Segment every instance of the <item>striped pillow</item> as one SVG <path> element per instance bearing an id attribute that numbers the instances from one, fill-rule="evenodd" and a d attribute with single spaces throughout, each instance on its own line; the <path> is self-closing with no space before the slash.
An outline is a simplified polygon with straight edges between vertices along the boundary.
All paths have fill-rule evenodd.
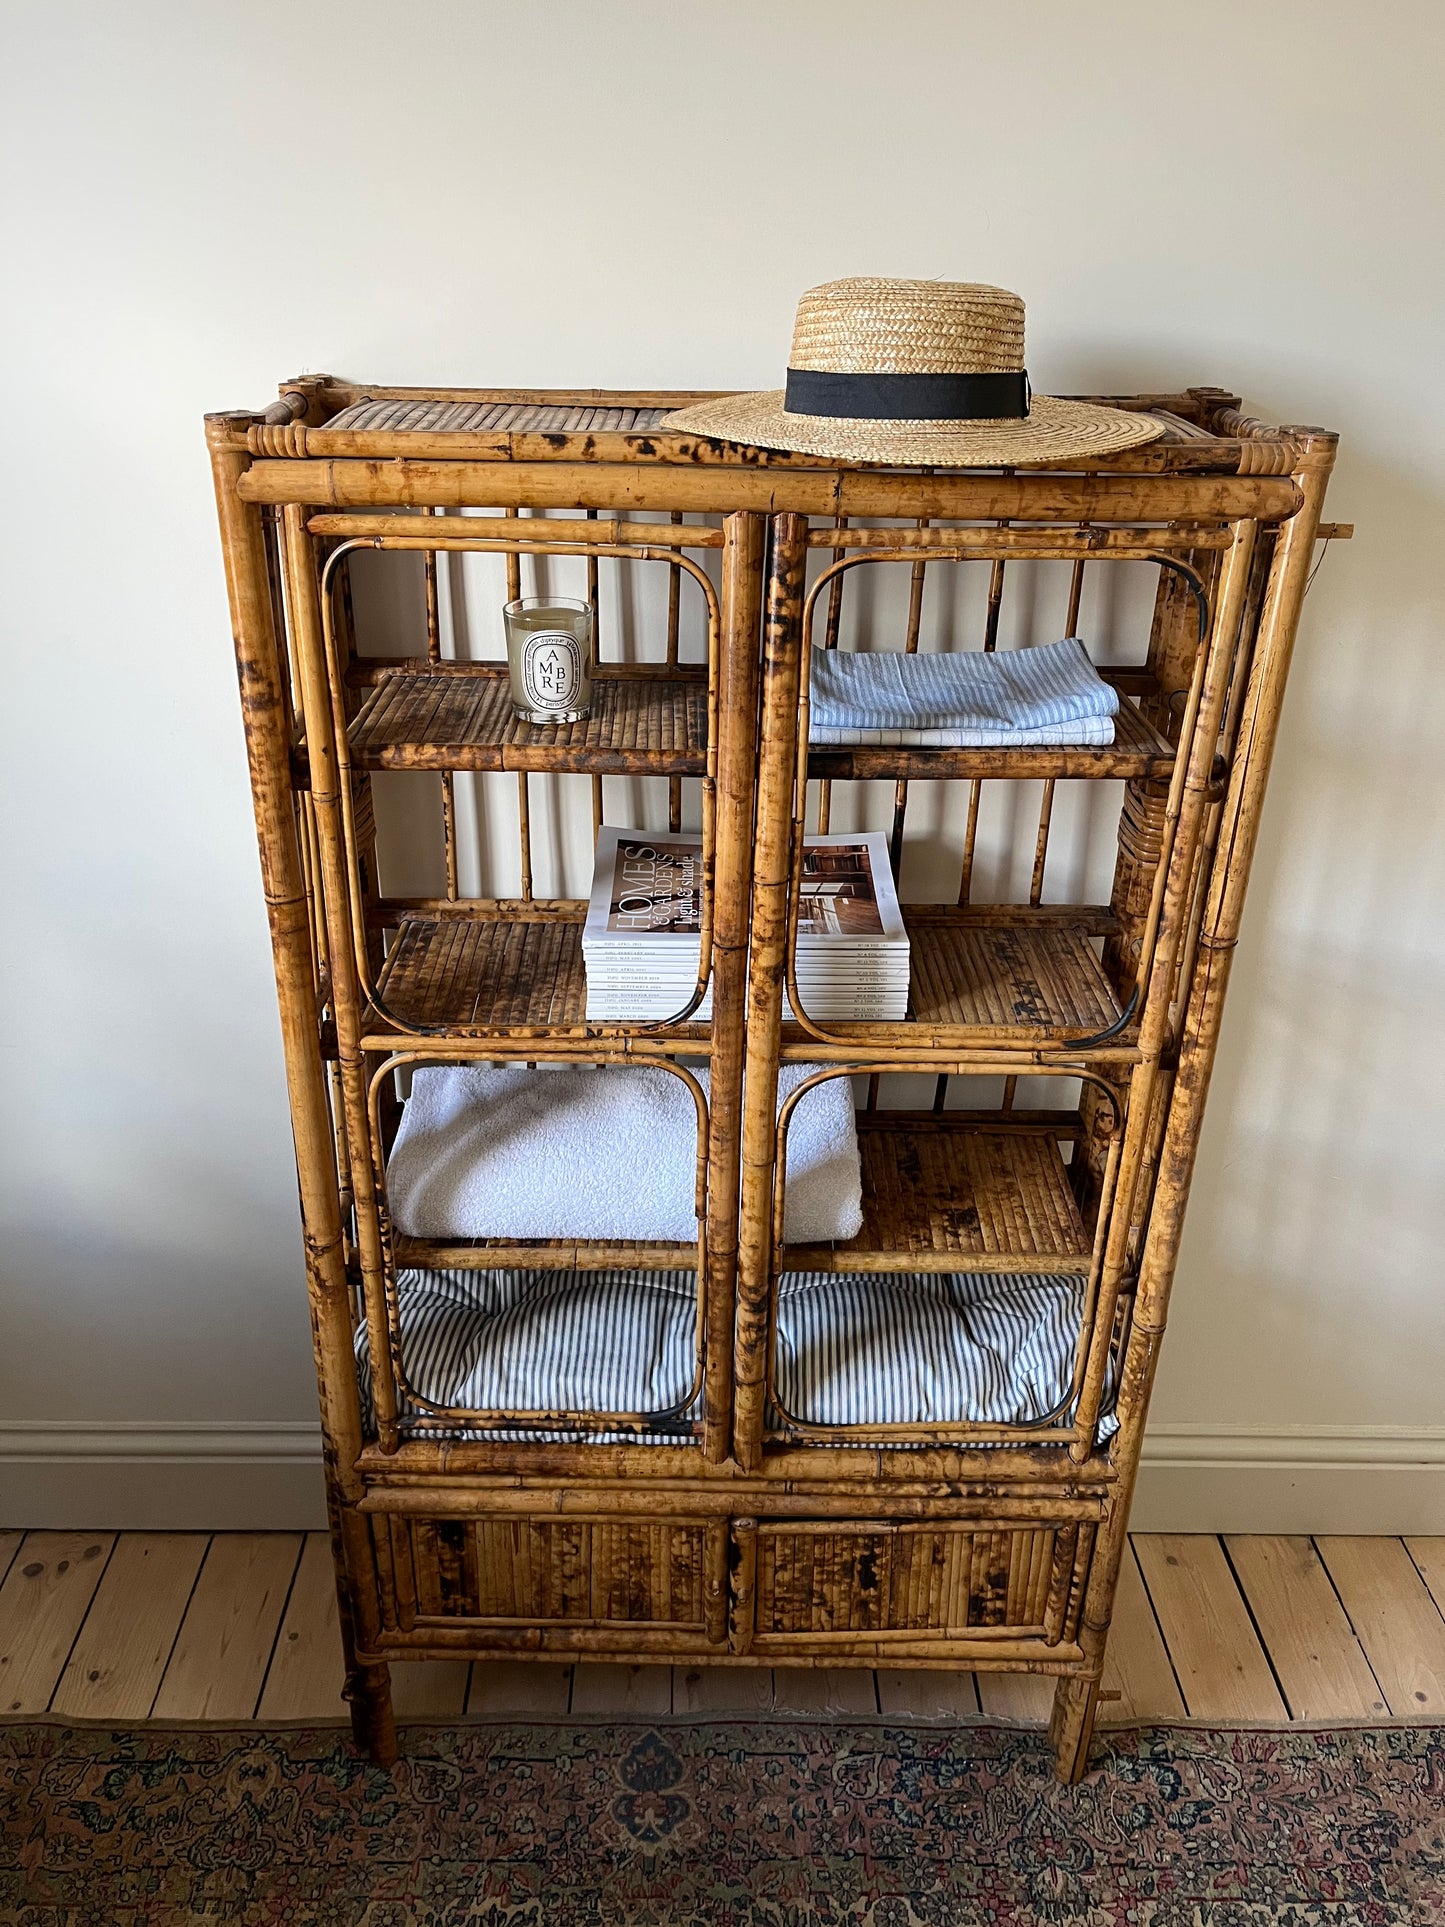
<path id="1" fill-rule="evenodd" d="M 1082 1281 L 1072 1276 L 965 1274 L 896 1275 L 795 1273 L 779 1280 L 776 1376 L 778 1396 L 792 1418 L 826 1426 L 978 1422 L 1036 1424 L 1067 1401 L 1082 1307 Z M 658 1417 L 646 1440 L 669 1443 L 691 1435 L 696 1365 L 695 1275 L 691 1272 L 459 1270 L 403 1271 L 398 1278 L 403 1367 L 412 1391 L 431 1403 L 479 1413 L 633 1412 Z M 438 1420 L 404 1397 L 402 1428 L 412 1434 L 547 1441 L 577 1438 L 577 1430 L 548 1427 L 467 1428 L 463 1422 Z M 363 1406 L 371 1425 L 369 1343 L 364 1323 L 355 1337 Z M 639 1436 L 605 1433 L 583 1435 L 595 1439 Z M 1111 1417 L 1099 1427 L 1103 1437 L 1115 1428 Z"/>

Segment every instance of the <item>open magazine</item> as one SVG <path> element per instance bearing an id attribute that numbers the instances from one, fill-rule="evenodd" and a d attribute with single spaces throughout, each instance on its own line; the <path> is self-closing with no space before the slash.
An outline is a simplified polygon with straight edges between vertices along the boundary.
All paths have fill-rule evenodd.
<path id="1" fill-rule="evenodd" d="M 592 892 L 583 934 L 588 1019 L 604 1021 L 653 1021 L 670 1016 L 686 1003 L 696 982 L 704 891 L 703 844 L 698 832 L 646 832 L 604 827 L 598 835 Z M 882 832 L 859 832 L 805 839 L 797 947 L 798 990 L 804 1010 L 816 1018 L 837 1021 L 900 1021 L 906 1013 L 909 979 L 909 946 Z M 696 1016 L 704 1020 L 710 1013 L 710 995 Z"/>

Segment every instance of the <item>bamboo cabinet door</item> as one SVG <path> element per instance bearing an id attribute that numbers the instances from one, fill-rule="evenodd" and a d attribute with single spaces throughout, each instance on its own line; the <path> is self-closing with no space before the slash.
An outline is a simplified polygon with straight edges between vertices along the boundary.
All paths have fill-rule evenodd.
<path id="1" fill-rule="evenodd" d="M 888 1644 L 925 1647 L 957 1642 L 1055 1647 L 1075 1635 L 1093 1533 L 1091 1522 L 1006 1521 L 855 1522 L 845 1520 L 758 1522 L 736 1521 L 732 1559 L 734 1646 L 757 1654 L 836 1649 L 842 1654 Z"/>
<path id="2" fill-rule="evenodd" d="M 395 1576 L 395 1607 L 385 1631 L 426 1644 L 428 1633 L 464 1632 L 484 1646 L 489 1632 L 535 1626 L 559 1634 L 559 1647 L 571 1633 L 597 1635 L 578 1644 L 642 1650 L 659 1640 L 689 1647 L 721 1644 L 725 1636 L 727 1533 L 720 1523 L 650 1517 L 644 1519 L 531 1517 L 431 1518 L 375 1515 L 371 1526 L 380 1564 L 389 1560 Z"/>

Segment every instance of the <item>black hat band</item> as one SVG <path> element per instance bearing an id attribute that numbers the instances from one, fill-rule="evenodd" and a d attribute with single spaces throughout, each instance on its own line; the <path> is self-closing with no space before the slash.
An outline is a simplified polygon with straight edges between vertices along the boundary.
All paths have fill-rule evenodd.
<path id="1" fill-rule="evenodd" d="M 789 414 L 875 420 L 1021 420 L 1028 416 L 1031 390 L 1025 370 L 997 373 L 848 373 L 788 368 L 784 407 Z"/>

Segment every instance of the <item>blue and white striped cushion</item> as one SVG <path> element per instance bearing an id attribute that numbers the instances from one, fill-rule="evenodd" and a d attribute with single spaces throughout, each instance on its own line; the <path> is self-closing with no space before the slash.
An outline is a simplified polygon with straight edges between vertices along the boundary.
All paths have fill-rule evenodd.
<path id="1" fill-rule="evenodd" d="M 1068 638 L 1054 643 L 1001 651 L 924 652 L 812 650 L 810 670 L 810 740 L 817 744 L 960 747 L 1112 743 L 1118 693 L 1100 677 L 1080 639 Z"/>
<path id="2" fill-rule="evenodd" d="M 778 1395 L 793 1418 L 815 1425 L 880 1425 L 931 1422 L 1036 1423 L 1068 1396 L 1082 1306 L 1082 1281 L 1072 1276 L 965 1274 L 794 1274 L 779 1280 L 776 1376 Z M 691 1271 L 570 1273 L 516 1270 L 403 1271 L 398 1280 L 404 1366 L 411 1388 L 433 1403 L 476 1411 L 672 1414 L 692 1394 L 696 1355 L 695 1279 Z M 512 1428 L 458 1430 L 446 1425 L 449 1436 L 551 1440 L 577 1437 L 576 1431 Z M 365 1325 L 356 1340 L 363 1404 L 370 1420 L 370 1369 Z M 404 1403 L 403 1429 L 436 1429 L 422 1407 Z M 671 1443 L 686 1426 L 674 1420 L 645 1437 Z"/>

